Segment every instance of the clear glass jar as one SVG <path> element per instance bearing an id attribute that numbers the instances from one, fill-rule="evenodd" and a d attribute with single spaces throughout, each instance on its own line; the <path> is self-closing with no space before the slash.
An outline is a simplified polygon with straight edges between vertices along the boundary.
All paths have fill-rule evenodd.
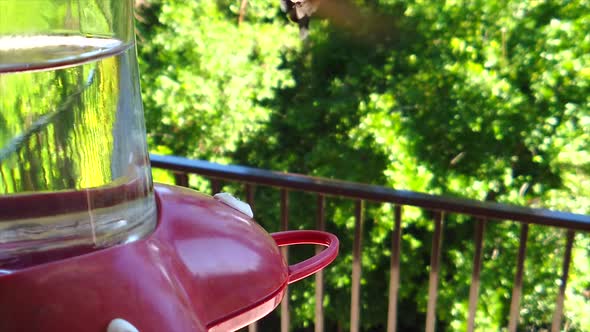
<path id="1" fill-rule="evenodd" d="M 133 25 L 133 2 L 129 0 L 0 0 L 0 273 L 9 273 L 17 269 L 136 240 L 149 234 L 156 226 L 156 209 L 145 137 L 145 127 L 139 85 Z"/>

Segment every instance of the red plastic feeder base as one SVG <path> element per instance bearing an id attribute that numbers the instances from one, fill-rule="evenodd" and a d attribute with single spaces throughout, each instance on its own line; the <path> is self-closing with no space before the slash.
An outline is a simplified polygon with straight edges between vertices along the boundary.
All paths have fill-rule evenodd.
<path id="1" fill-rule="evenodd" d="M 269 234 L 249 217 L 207 195 L 179 187 L 156 185 L 155 189 L 158 206 L 158 227 L 149 237 L 135 242 L 19 270 L 0 277 L 0 331 L 106 331 L 109 324 L 114 318 L 123 318 L 142 332 L 155 331 L 228 331 L 238 329 L 265 316 L 277 307 L 283 296 L 287 285 L 316 272 L 334 260 L 338 251 L 338 239 L 332 234 L 315 231 L 297 231 Z M 287 266 L 278 247 L 292 244 L 320 244 L 328 247 L 319 254 L 298 264 Z"/>

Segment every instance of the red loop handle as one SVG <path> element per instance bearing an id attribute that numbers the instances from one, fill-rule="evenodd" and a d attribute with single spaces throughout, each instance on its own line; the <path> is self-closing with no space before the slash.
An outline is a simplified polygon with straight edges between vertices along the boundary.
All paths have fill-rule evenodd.
<path id="1" fill-rule="evenodd" d="M 308 259 L 288 267 L 289 276 L 288 277 L 288 284 L 293 283 L 319 271 L 334 261 L 338 254 L 339 245 L 339 241 L 337 237 L 330 233 L 320 231 L 304 230 L 288 231 L 273 233 L 271 235 L 279 247 L 302 244 L 312 244 L 325 246 L 328 247 L 318 254 Z"/>

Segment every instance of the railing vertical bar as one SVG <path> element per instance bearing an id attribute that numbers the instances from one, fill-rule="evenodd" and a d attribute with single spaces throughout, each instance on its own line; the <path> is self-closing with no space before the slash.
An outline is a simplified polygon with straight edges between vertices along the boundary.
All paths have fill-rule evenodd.
<path id="1" fill-rule="evenodd" d="M 315 323 L 314 332 L 324 332 L 324 314 L 323 307 L 324 289 L 324 285 L 323 270 L 319 270 L 315 275 Z M 321 231 L 325 230 L 325 196 L 321 194 L 317 196 L 317 211 L 316 228 Z M 319 246 L 316 246 L 316 254 L 323 250 L 323 248 Z"/>
<path id="2" fill-rule="evenodd" d="M 255 210 L 255 192 L 256 186 L 252 184 L 248 183 L 245 185 L 246 195 L 246 202 L 249 204 L 253 211 Z"/>
<path id="3" fill-rule="evenodd" d="M 216 194 L 220 192 L 222 189 L 222 185 L 221 180 L 220 180 L 216 178 L 211 178 L 210 181 L 212 194 Z"/>
<path id="4" fill-rule="evenodd" d="M 485 228 L 487 221 L 483 219 L 477 221 L 475 232 L 475 251 L 473 261 L 473 266 L 469 296 L 469 304 L 467 328 L 467 332 L 473 332 L 475 327 L 475 317 L 477 309 L 480 281 L 481 261 Z"/>
<path id="5" fill-rule="evenodd" d="M 174 180 L 176 185 L 184 187 L 188 187 L 189 185 L 189 181 L 188 174 L 186 173 L 173 172 L 174 178 Z"/>
<path id="6" fill-rule="evenodd" d="M 561 331 L 561 324 L 563 312 L 563 306 L 565 297 L 565 293 L 568 277 L 569 272 L 569 268 L 571 260 L 572 249 L 575 235 L 575 231 L 568 229 L 566 239 L 566 246 L 564 254 L 562 269 L 562 274 L 561 281 L 557 298 L 556 303 L 555 310 L 552 323 L 552 332 L 557 332 Z"/>
<path id="7" fill-rule="evenodd" d="M 441 211 L 435 213 L 435 226 L 432 245 L 430 268 L 429 285 L 428 298 L 426 324 L 426 332 L 435 332 L 436 314 L 436 308 L 438 288 L 438 282 L 440 259 L 441 254 L 440 253 L 442 241 L 442 227 L 444 215 Z"/>
<path id="8" fill-rule="evenodd" d="M 514 332 L 516 331 L 519 319 L 520 303 L 522 292 L 522 288 L 524 265 L 526 254 L 527 241 L 528 237 L 529 225 L 525 223 L 521 225 L 520 240 L 519 250 L 517 260 L 517 269 L 513 289 L 512 296 L 508 329 L 509 332 Z"/>
<path id="9" fill-rule="evenodd" d="M 360 291 L 362 256 L 361 257 L 362 243 L 363 221 L 363 208 L 364 202 L 361 200 L 357 200 L 355 206 L 355 219 L 353 247 L 352 277 L 351 294 L 351 311 L 350 316 L 351 326 L 350 328 L 351 332 L 358 332 L 360 327 Z"/>
<path id="10" fill-rule="evenodd" d="M 289 214 L 288 212 L 289 208 L 289 194 L 287 189 L 281 189 L 281 202 L 280 206 L 281 212 L 281 223 L 280 228 L 282 232 L 288 230 Z M 289 332 L 290 321 L 289 306 L 289 292 L 288 287 L 285 290 L 285 294 L 283 299 L 281 303 L 281 332 Z M 281 247 L 281 250 L 286 262 L 288 263 L 288 247 Z"/>
<path id="11" fill-rule="evenodd" d="M 395 332 L 397 327 L 397 304 L 399 285 L 400 263 L 401 237 L 401 214 L 402 210 L 400 205 L 396 205 L 394 208 L 394 229 L 392 233 L 392 239 L 390 269 L 389 294 L 388 315 L 388 319 L 387 332 Z"/>
<path id="12" fill-rule="evenodd" d="M 255 209 L 255 204 L 254 200 L 255 186 L 249 183 L 248 182 L 245 186 L 246 194 L 246 200 L 247 202 L 251 207 L 254 212 Z M 257 332 L 258 330 L 257 326 L 258 326 L 257 322 L 254 322 L 248 326 L 248 331 L 251 332 Z"/>

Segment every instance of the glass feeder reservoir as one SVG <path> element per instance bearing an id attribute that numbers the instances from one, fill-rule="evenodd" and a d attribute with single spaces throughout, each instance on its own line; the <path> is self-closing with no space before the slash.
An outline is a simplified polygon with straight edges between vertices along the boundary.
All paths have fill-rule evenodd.
<path id="1" fill-rule="evenodd" d="M 152 231 L 156 223 L 156 209 L 146 147 L 144 121 L 139 85 L 130 1 L 0 1 L 0 273 L 54 259 L 136 240 Z"/>

